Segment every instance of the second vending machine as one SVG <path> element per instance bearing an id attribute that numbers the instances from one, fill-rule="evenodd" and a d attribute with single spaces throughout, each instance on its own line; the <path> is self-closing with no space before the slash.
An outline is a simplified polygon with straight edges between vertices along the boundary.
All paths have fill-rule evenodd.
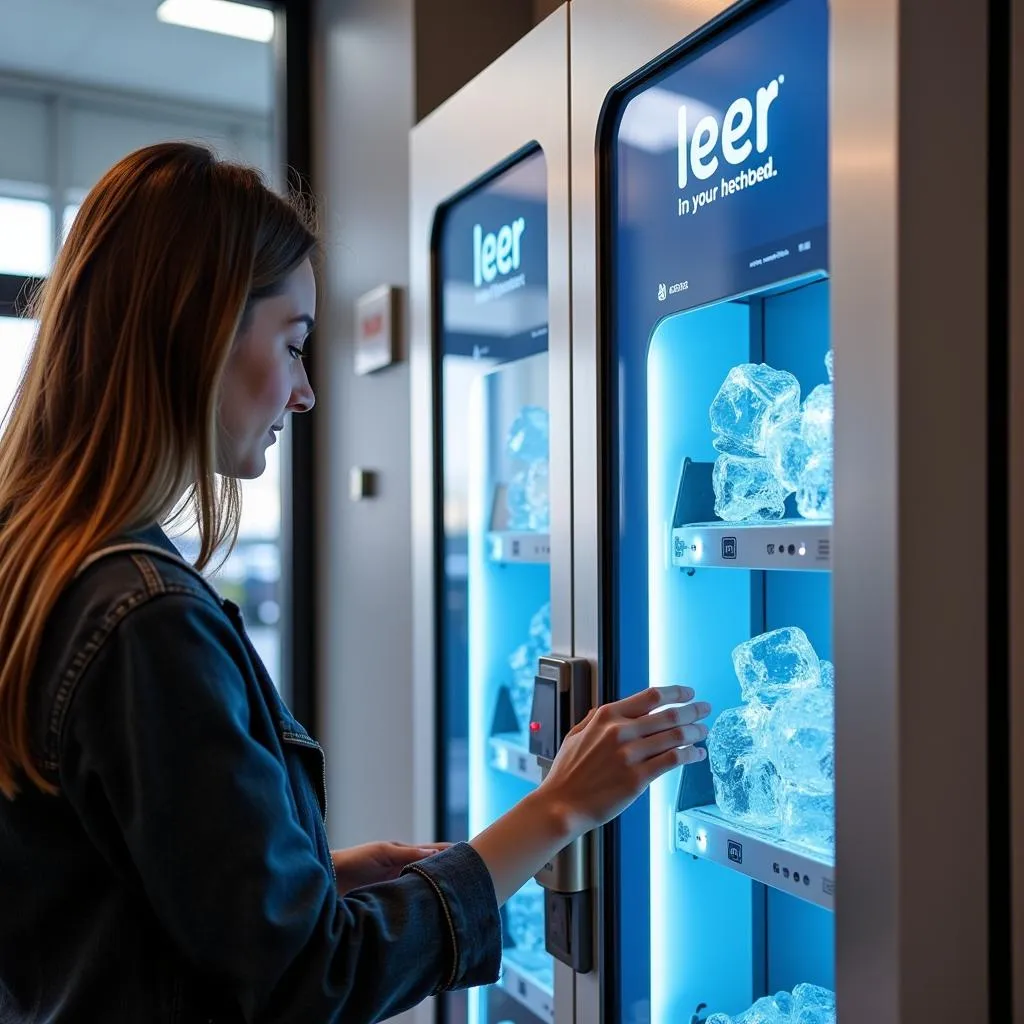
<path id="1" fill-rule="evenodd" d="M 534 684 L 542 656 L 571 651 L 571 508 L 568 253 L 568 11 L 562 8 L 420 124 L 412 134 L 414 271 L 413 294 L 414 511 L 418 809 L 421 833 L 456 842 L 476 835 L 540 784 L 541 770 L 529 740 Z M 571 971 L 545 948 L 545 889 L 532 879 L 502 908 L 503 952 L 501 980 L 494 987 L 440 996 L 432 1009 L 444 1024 L 546 1024 L 572 1016 Z"/>

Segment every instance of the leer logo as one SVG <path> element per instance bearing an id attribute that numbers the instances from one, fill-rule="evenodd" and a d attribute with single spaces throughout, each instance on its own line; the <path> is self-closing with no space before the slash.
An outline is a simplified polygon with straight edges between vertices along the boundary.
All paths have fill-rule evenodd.
<path id="1" fill-rule="evenodd" d="M 749 158 L 755 146 L 758 153 L 763 154 L 769 146 L 769 131 L 768 116 L 771 105 L 779 97 L 779 88 L 784 82 L 786 76 L 780 75 L 756 91 L 754 102 L 745 97 L 737 98 L 727 109 L 721 124 L 712 113 L 702 117 L 694 127 L 692 136 L 688 135 L 688 107 L 684 104 L 678 110 L 678 183 L 680 190 L 687 187 L 690 171 L 697 179 L 704 180 L 715 174 L 719 166 L 719 158 L 716 152 L 721 142 L 721 155 L 729 165 L 739 165 Z M 754 139 L 747 137 L 755 118 Z"/>
<path id="2" fill-rule="evenodd" d="M 507 275 L 521 266 L 521 238 L 526 228 L 525 218 L 519 217 L 510 224 L 502 225 L 497 232 L 489 232 L 485 234 L 481 225 L 475 224 L 473 230 L 474 284 L 477 288 L 495 281 L 496 276 Z"/>
<path id="3" fill-rule="evenodd" d="M 665 283 L 660 283 L 658 289 L 658 301 L 664 301 L 667 297 L 667 287 Z"/>

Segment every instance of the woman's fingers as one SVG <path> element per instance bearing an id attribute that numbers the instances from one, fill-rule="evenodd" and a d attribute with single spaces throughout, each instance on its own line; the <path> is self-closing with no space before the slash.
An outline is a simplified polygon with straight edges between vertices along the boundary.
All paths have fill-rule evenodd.
<path id="1" fill-rule="evenodd" d="M 669 771 L 680 766 L 704 760 L 706 756 L 706 749 L 692 746 L 686 747 L 674 747 L 646 761 L 643 766 L 648 783 L 652 782 Z"/>
<path id="2" fill-rule="evenodd" d="M 707 738 L 708 730 L 704 724 L 697 723 L 668 728 L 649 735 L 630 744 L 630 760 L 634 763 L 642 763 L 677 748 L 689 747 Z"/>
<path id="3" fill-rule="evenodd" d="M 695 702 L 670 708 L 631 721 L 623 728 L 624 738 L 628 740 L 641 738 L 670 729 L 682 726 L 689 726 L 707 717 L 711 712 L 711 705 L 706 702 Z"/>
<path id="4" fill-rule="evenodd" d="M 672 704 L 686 704 L 691 701 L 695 695 L 694 691 L 689 687 L 678 685 L 661 687 L 652 687 L 607 706 L 625 717 L 637 718 L 651 713 L 661 707 Z"/>

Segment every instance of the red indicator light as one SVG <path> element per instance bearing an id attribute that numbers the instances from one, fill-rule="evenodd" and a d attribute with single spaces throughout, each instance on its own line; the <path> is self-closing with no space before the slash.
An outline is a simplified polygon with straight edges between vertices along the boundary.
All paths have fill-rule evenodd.
<path id="1" fill-rule="evenodd" d="M 531 722 L 529 727 L 531 732 L 536 732 L 540 731 L 541 727 L 541 723 L 535 721 Z"/>

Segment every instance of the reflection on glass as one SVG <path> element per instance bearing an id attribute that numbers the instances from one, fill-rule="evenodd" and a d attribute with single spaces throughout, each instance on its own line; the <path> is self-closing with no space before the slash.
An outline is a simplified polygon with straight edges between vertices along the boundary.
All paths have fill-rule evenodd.
<path id="1" fill-rule="evenodd" d="M 43 277 L 49 272 L 52 261 L 52 216 L 49 204 L 42 201 L 4 197 L 0 195 L 0 273 L 7 274 Z"/>

